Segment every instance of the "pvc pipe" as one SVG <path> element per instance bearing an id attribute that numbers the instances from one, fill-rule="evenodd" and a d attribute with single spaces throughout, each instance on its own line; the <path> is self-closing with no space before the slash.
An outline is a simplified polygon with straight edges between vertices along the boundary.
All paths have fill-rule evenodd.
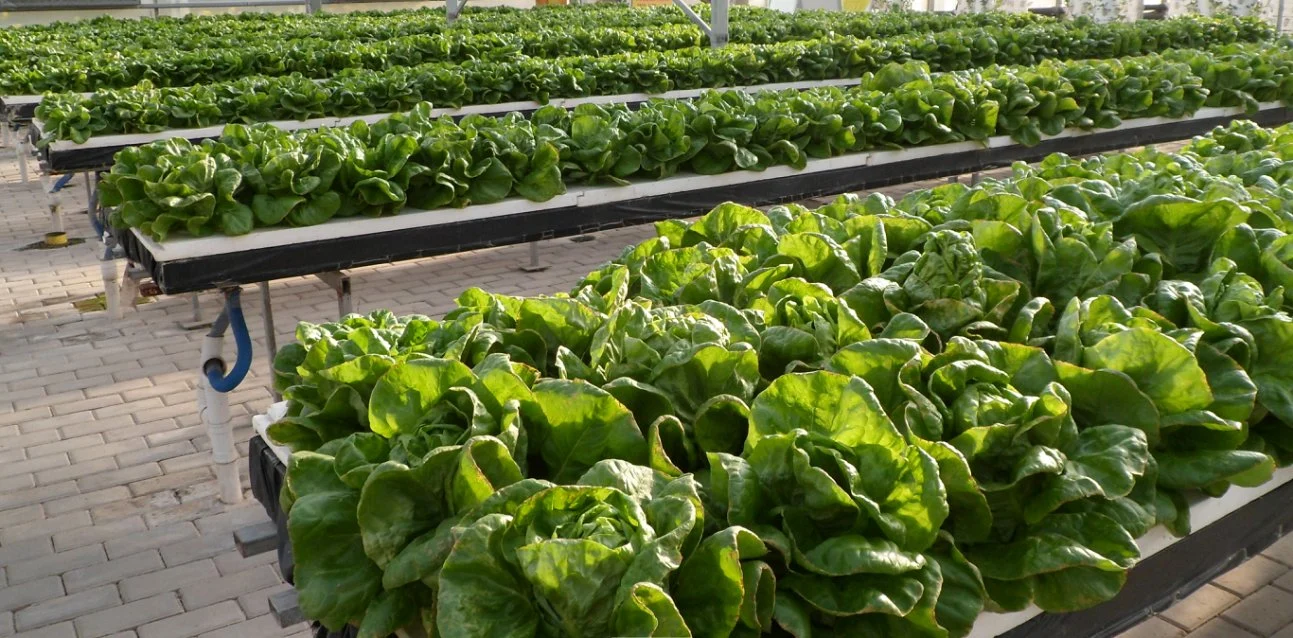
<path id="1" fill-rule="evenodd" d="M 100 262 L 105 298 L 105 305 L 111 319 L 118 320 L 122 317 L 120 290 L 118 283 L 118 270 L 115 260 L 108 259 Z"/>
<path id="2" fill-rule="evenodd" d="M 61 233 L 65 233 L 65 226 L 61 211 L 61 207 L 56 203 L 51 203 L 49 207 L 52 220 L 52 232 Z"/>
<path id="3" fill-rule="evenodd" d="M 212 450 L 212 458 L 222 501 L 228 504 L 240 503 L 243 497 L 237 466 L 238 455 L 233 441 L 232 426 L 227 394 L 211 387 L 206 369 L 213 364 L 223 365 L 221 354 L 224 336 L 207 334 L 203 340 L 199 364 L 204 370 L 198 377 L 197 400 L 200 417 L 206 427 Z"/>
<path id="4" fill-rule="evenodd" d="M 26 184 L 28 181 L 27 146 L 26 138 L 22 137 L 16 146 L 17 158 L 19 163 L 20 179 L 21 183 Z"/>

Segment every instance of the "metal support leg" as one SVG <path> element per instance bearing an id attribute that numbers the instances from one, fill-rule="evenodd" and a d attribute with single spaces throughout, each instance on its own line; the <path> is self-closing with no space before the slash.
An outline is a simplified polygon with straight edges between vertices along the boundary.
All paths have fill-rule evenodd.
<path id="1" fill-rule="evenodd" d="M 712 45 L 714 34 L 712 28 L 698 15 L 693 11 L 691 7 L 682 0 L 673 0 L 674 4 L 680 8 L 686 16 L 704 32 L 706 36 L 710 38 Z"/>
<path id="2" fill-rule="evenodd" d="M 525 266 L 521 266 L 520 269 L 525 272 L 540 272 L 545 270 L 549 267 L 541 264 L 539 256 L 538 242 L 529 242 L 529 264 Z"/>
<path id="3" fill-rule="evenodd" d="M 713 48 L 719 48 L 724 46 L 728 43 L 729 35 L 729 0 L 711 0 L 711 17 L 709 37 Z"/>
<path id="4" fill-rule="evenodd" d="M 271 296 L 268 282 L 262 282 L 258 284 L 261 293 L 262 309 L 267 352 L 271 382 L 270 387 L 272 396 L 275 401 L 281 400 L 281 396 L 274 386 L 274 360 L 277 352 L 276 341 L 276 334 L 273 316 Z"/>
<path id="5" fill-rule="evenodd" d="M 351 293 L 351 282 L 348 274 L 341 272 L 316 273 L 318 278 L 333 289 L 337 296 L 339 316 L 343 318 L 353 312 Z"/>
<path id="6" fill-rule="evenodd" d="M 467 1 L 468 0 L 446 0 L 446 22 L 452 24 L 459 16 Z"/>
<path id="7" fill-rule="evenodd" d="M 947 182 L 950 184 L 959 182 L 959 176 L 955 175 L 947 177 Z"/>
<path id="8" fill-rule="evenodd" d="M 10 143 L 10 124 L 6 121 L 0 121 L 0 146 L 4 146 L 7 147 Z"/>
<path id="9" fill-rule="evenodd" d="M 981 173 L 976 171 L 971 174 L 970 179 L 970 185 L 974 186 L 978 185 L 981 181 Z"/>
<path id="10" fill-rule="evenodd" d="M 177 324 L 182 328 L 188 330 L 194 330 L 211 326 L 211 321 L 202 319 L 199 293 L 189 293 L 192 315 L 190 321 L 181 321 Z"/>
<path id="11" fill-rule="evenodd" d="M 87 200 L 87 215 L 92 219 L 97 220 L 97 203 L 94 173 L 88 172 L 84 173 L 85 179 L 85 184 Z M 92 227 L 96 225 L 92 223 Z"/>

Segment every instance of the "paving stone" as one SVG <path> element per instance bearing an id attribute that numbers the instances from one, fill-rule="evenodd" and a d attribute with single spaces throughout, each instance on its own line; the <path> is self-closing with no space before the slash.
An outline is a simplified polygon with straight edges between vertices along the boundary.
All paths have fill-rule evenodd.
<path id="1" fill-rule="evenodd" d="M 110 560 L 103 563 L 66 572 L 62 577 L 65 588 L 69 593 L 108 583 L 115 583 L 130 577 L 163 570 L 165 566 L 158 550 L 149 550 Z"/>
<path id="2" fill-rule="evenodd" d="M 239 595 L 248 591 L 255 591 L 281 583 L 279 576 L 272 566 L 262 566 L 256 568 L 221 577 L 214 580 L 206 580 L 181 587 L 179 591 L 182 603 L 187 610 L 196 610 L 226 600 L 233 600 Z"/>
<path id="3" fill-rule="evenodd" d="M 89 508 L 130 498 L 129 488 L 119 486 L 101 490 L 79 494 L 59 499 L 44 502 L 44 511 L 49 515 L 57 515 L 71 511 Z"/>
<path id="4" fill-rule="evenodd" d="M 262 638 L 281 636 L 290 636 L 308 630 L 308 625 L 303 623 L 284 628 L 280 628 L 273 616 L 263 615 L 258 617 L 202 634 L 197 638 L 226 638 L 232 636 L 242 636 Z"/>
<path id="5" fill-rule="evenodd" d="M 83 436 L 59 440 L 48 443 L 26 447 L 28 458 L 35 458 L 55 453 L 69 452 L 73 450 L 86 448 L 104 444 L 102 434 L 91 434 Z"/>
<path id="6" fill-rule="evenodd" d="M 62 551 L 69 549 L 91 544 L 102 543 L 108 540 L 144 531 L 148 528 L 141 517 L 131 517 L 96 525 L 92 525 L 54 534 L 53 539 L 56 551 Z"/>
<path id="7" fill-rule="evenodd" d="M 270 597 L 293 588 L 290 584 L 282 583 L 274 586 L 239 596 L 237 600 L 239 605 L 248 618 L 253 618 L 270 613 L 269 602 Z"/>
<path id="8" fill-rule="evenodd" d="M 206 632 L 238 623 L 245 619 L 238 605 L 232 601 L 226 601 L 221 603 L 161 620 L 138 627 L 139 638 L 189 638 Z"/>
<path id="9" fill-rule="evenodd" d="M 35 487 L 35 480 L 33 474 L 23 474 L 19 475 L 0 478 L 0 493 L 6 493 L 15 492 Z"/>
<path id="10" fill-rule="evenodd" d="M 1292 568 L 1293 568 L 1293 534 L 1289 534 L 1281 538 L 1274 543 L 1261 553 L 1261 555 L 1280 562 Z"/>
<path id="11" fill-rule="evenodd" d="M 165 592 L 178 590 L 182 586 L 201 581 L 210 582 L 219 578 L 219 574 L 211 560 L 201 560 L 125 579 L 119 585 L 123 598 L 128 601 L 137 600 Z"/>
<path id="12" fill-rule="evenodd" d="M 121 454 L 138 450 L 144 449 L 148 446 L 143 438 L 133 438 L 105 444 L 91 448 L 70 451 L 69 455 L 73 464 L 78 464 L 98 458 L 111 457 Z"/>
<path id="13" fill-rule="evenodd" d="M 12 463 L 0 464 L 0 477 L 4 477 L 35 472 L 69 465 L 70 461 L 66 453 L 54 454 Z"/>
<path id="14" fill-rule="evenodd" d="M 1231 623 L 1221 616 L 1212 620 L 1195 630 L 1188 633 L 1186 638 L 1253 638 L 1254 634 L 1239 626 Z"/>
<path id="15" fill-rule="evenodd" d="M 16 611 L 15 616 L 16 627 L 20 632 L 75 618 L 96 611 L 118 605 L 120 601 L 116 586 L 108 585 L 57 598 L 49 599 Z"/>
<path id="16" fill-rule="evenodd" d="M 52 541 L 49 537 L 38 537 L 10 544 L 0 545 L 0 567 L 54 553 Z"/>
<path id="17" fill-rule="evenodd" d="M 19 525 L 14 525 L 0 531 L 0 544 L 6 544 L 30 538 L 52 535 L 56 531 L 92 524 L 88 511 L 81 510 Z"/>
<path id="18" fill-rule="evenodd" d="M 146 531 L 118 539 L 108 541 L 105 545 L 107 553 L 110 559 L 131 555 L 146 549 L 157 548 L 193 538 L 199 535 L 195 526 L 190 522 L 185 521 L 168 525 L 152 528 Z"/>
<path id="19" fill-rule="evenodd" d="M 214 556 L 234 549 L 234 540 L 232 534 L 216 534 L 212 535 L 204 535 L 188 540 L 172 544 L 161 548 L 162 556 L 168 566 L 175 566 Z"/>
<path id="20" fill-rule="evenodd" d="M 1164 618 L 1187 630 L 1193 630 L 1216 616 L 1240 600 L 1237 596 L 1225 590 L 1210 584 L 1206 584 L 1202 587 L 1159 614 Z"/>
<path id="21" fill-rule="evenodd" d="M 82 492 L 92 491 L 120 485 L 125 485 L 130 483 L 161 476 L 161 468 L 155 463 L 149 463 L 87 476 L 76 480 Z"/>
<path id="22" fill-rule="evenodd" d="M 173 591 L 83 616 L 75 620 L 77 638 L 99 638 L 128 629 L 139 627 L 150 622 L 180 614 L 183 610 L 177 595 Z"/>
<path id="23" fill-rule="evenodd" d="M 1257 591 L 1289 571 L 1288 566 L 1259 555 L 1246 561 L 1239 566 L 1213 580 L 1214 584 L 1242 597 Z"/>
<path id="24" fill-rule="evenodd" d="M 1179 638 L 1185 635 L 1185 631 L 1178 627 L 1156 616 L 1152 616 L 1131 629 L 1119 634 L 1118 638 Z"/>
<path id="25" fill-rule="evenodd" d="M 93 418 L 82 413 L 77 421 L 61 427 L 59 431 L 65 437 L 72 437 L 95 433 L 104 434 L 105 440 L 109 440 L 108 432 L 116 432 L 131 426 L 135 423 L 131 415 L 122 415 L 103 419 Z"/>
<path id="26" fill-rule="evenodd" d="M 116 457 L 119 464 L 124 467 L 150 462 L 156 462 L 196 452 L 191 442 L 187 441 L 180 442 L 123 453 Z"/>
<path id="27" fill-rule="evenodd" d="M 1269 585 L 1257 591 L 1223 612 L 1222 617 L 1235 624 L 1263 636 L 1269 636 L 1289 624 L 1293 622 L 1293 594 Z"/>
<path id="28" fill-rule="evenodd" d="M 19 587 L 6 587 L 0 590 L 0 610 L 7 611 L 15 611 L 41 601 L 63 596 L 65 592 L 61 581 L 56 575 L 28 582 Z"/>
<path id="29" fill-rule="evenodd" d="M 224 506 L 219 500 L 217 489 L 203 489 L 204 485 L 215 484 L 211 482 L 191 486 L 173 491 L 160 492 L 153 495 L 162 494 L 169 502 L 179 501 L 172 505 L 151 510 L 145 514 L 145 520 L 153 527 L 184 521 L 189 521 L 216 514 L 224 510 Z"/>
<path id="30" fill-rule="evenodd" d="M 137 515 L 142 515 L 151 528 L 160 526 L 159 522 L 153 519 L 153 515 L 160 509 L 179 505 L 179 501 L 174 493 L 160 492 L 136 498 L 112 502 L 101 506 L 91 507 L 91 514 L 96 523 Z"/>
<path id="31" fill-rule="evenodd" d="M 59 574 L 74 569 L 106 562 L 106 556 L 101 545 L 91 545 L 43 556 L 13 563 L 5 568 L 6 574 L 11 585 L 38 578 Z"/>
<path id="32" fill-rule="evenodd" d="M 268 521 L 269 519 L 260 503 L 252 501 L 219 514 L 198 519 L 195 522 L 198 528 L 203 534 L 222 533 L 231 533 L 235 529 L 254 524 Z"/>
<path id="33" fill-rule="evenodd" d="M 229 575 L 255 568 L 264 565 L 269 565 L 277 569 L 278 560 L 277 552 L 264 552 L 252 556 L 244 557 L 236 551 L 218 555 L 214 557 L 215 564 L 222 575 Z"/>
<path id="34" fill-rule="evenodd" d="M 129 486 L 135 497 L 159 491 L 178 489 L 213 477 L 214 473 L 210 467 L 202 467 L 175 473 L 157 476 L 157 477 L 131 483 Z M 160 475 L 160 468 L 153 463 L 153 467 L 157 467 Z"/>
<path id="35" fill-rule="evenodd" d="M 32 631 L 15 634 L 14 638 L 81 638 L 76 631 L 72 622 L 65 622 L 47 626 Z"/>
<path id="36" fill-rule="evenodd" d="M 65 467 L 54 468 L 38 472 L 35 475 L 37 482 L 42 485 L 66 481 L 70 482 L 76 479 L 113 470 L 120 466 L 111 458 L 100 458 L 80 463 L 74 463 Z"/>
<path id="37" fill-rule="evenodd" d="M 38 502 L 24 507 L 18 507 L 4 511 L 0 511 L 0 528 L 10 525 L 18 524 L 38 520 L 43 520 L 45 516 L 44 510 Z"/>

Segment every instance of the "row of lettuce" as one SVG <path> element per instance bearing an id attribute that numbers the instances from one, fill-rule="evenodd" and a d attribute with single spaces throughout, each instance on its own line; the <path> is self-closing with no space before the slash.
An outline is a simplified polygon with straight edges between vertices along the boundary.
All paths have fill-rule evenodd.
<path id="1" fill-rule="evenodd" d="M 1267 40 L 1271 33 L 1265 24 L 1243 20 L 1188 17 L 1165 21 L 1077 26 L 1065 23 L 1046 23 L 1026 28 L 984 27 L 870 39 L 841 36 L 784 42 L 642 53 L 590 53 L 553 59 L 511 54 L 504 57 L 384 68 L 375 72 L 350 69 L 319 82 L 300 75 L 242 77 L 233 81 L 166 88 L 148 81 L 123 90 L 101 90 L 89 96 L 73 93 L 47 95 L 35 112 L 42 125 L 43 141 L 68 140 L 81 143 L 96 135 L 144 133 L 227 124 L 363 115 L 404 111 L 425 100 L 441 107 L 569 98 L 854 78 L 881 70 L 888 63 L 918 60 L 941 72 L 979 68 L 994 65 L 1033 65 L 1044 61 L 1126 57 L 1200 47 L 1216 47 Z"/>
<path id="2" fill-rule="evenodd" d="M 422 210 L 494 203 L 513 196 L 543 202 L 565 192 L 569 184 L 628 184 L 630 179 L 663 179 L 682 172 L 707 175 L 781 165 L 803 169 L 809 160 L 877 149 L 912 147 L 1007 135 L 1027 145 L 1070 128 L 1111 128 L 1126 118 L 1184 117 L 1204 106 L 1247 106 L 1293 98 L 1293 53 L 1284 50 L 1213 53 L 1193 51 L 1112 61 L 1044 62 L 1032 68 L 992 67 L 983 70 L 931 74 L 923 63 L 892 64 L 849 90 L 830 88 L 750 94 L 737 91 L 709 92 L 694 100 L 653 100 L 635 109 L 622 105 L 581 105 L 570 111 L 549 105 L 528 117 L 514 113 L 500 117 L 432 118 L 429 104 L 375 123 L 288 133 L 269 125 L 229 125 L 221 137 L 196 145 L 176 138 L 120 151 L 101 188 L 102 204 L 114 207 L 110 223 L 119 228 L 135 228 L 160 241 L 179 231 L 190 236 L 245 234 L 258 227 L 313 225 L 344 216 L 394 214 L 408 206 Z"/>
<path id="3" fill-rule="evenodd" d="M 1189 500 L 1268 481 L 1277 465 L 1293 461 L 1293 318 L 1287 313 L 1293 298 L 1293 131 L 1237 123 L 1170 153 L 1147 150 L 1080 161 L 1056 155 L 1005 180 L 916 191 L 896 203 L 885 196 L 845 197 L 814 211 L 795 205 L 763 211 L 727 203 L 694 222 L 660 221 L 655 237 L 630 248 L 564 296 L 516 297 L 470 289 L 442 320 L 380 312 L 323 325 L 303 324 L 275 361 L 275 384 L 289 402 L 288 416 L 269 428 L 269 437 L 293 449 L 281 498 L 296 561 L 295 582 L 303 611 L 332 628 L 355 623 L 366 638 L 417 625 L 437 636 L 965 636 L 983 610 L 1077 611 L 1115 597 L 1140 554 L 1134 540 L 1160 523 L 1176 535 L 1189 533 Z"/>
<path id="4" fill-rule="evenodd" d="M 475 33 L 502 33 L 536 29 L 548 30 L 557 24 L 586 29 L 596 27 L 637 30 L 691 24 L 687 16 L 673 7 L 652 7 L 630 10 L 618 3 L 569 5 L 541 5 L 528 10 L 503 7 L 467 7 L 454 23 L 446 23 L 443 9 L 423 9 L 383 12 L 297 14 L 245 13 L 233 15 L 127 20 L 109 18 L 11 28 L 0 34 L 0 54 L 23 58 L 91 51 L 110 45 L 133 54 L 152 49 L 185 50 L 245 45 L 271 38 L 282 41 L 313 39 L 372 42 L 412 35 L 426 35 L 450 32 Z M 967 15 L 897 12 L 777 12 L 736 5 L 730 9 L 736 37 L 772 41 L 784 37 L 799 39 L 826 32 L 854 33 L 874 37 L 896 35 L 915 30 L 932 31 L 969 26 L 1015 25 L 1020 26 L 1045 21 L 1029 14 L 1011 15 L 992 13 Z M 702 3 L 692 9 L 703 18 L 709 18 L 709 5 Z"/>
<path id="5" fill-rule="evenodd" d="M 0 94 L 38 94 L 50 91 L 88 91 L 132 86 L 146 79 L 161 86 L 186 86 L 199 83 L 231 80 L 250 75 L 284 75 L 297 72 L 312 78 L 324 78 L 344 69 L 380 69 L 434 62 L 459 62 L 472 59 L 505 59 L 518 55 L 541 57 L 677 50 L 709 44 L 705 35 L 694 25 L 686 21 L 638 27 L 604 26 L 602 17 L 616 13 L 594 8 L 585 18 L 579 9 L 502 14 L 520 16 L 510 28 L 489 30 L 455 29 L 432 33 L 416 32 L 373 40 L 364 40 L 319 36 L 290 40 L 261 36 L 237 44 L 214 39 L 209 46 L 195 45 L 186 49 L 135 49 L 112 46 L 110 55 L 101 48 L 60 53 L 36 51 L 26 55 L 12 55 L 0 60 Z M 926 17 L 922 14 L 898 14 L 870 18 L 871 14 L 850 14 L 837 22 L 823 18 L 824 12 L 793 14 L 746 7 L 730 16 L 732 42 L 762 44 L 824 37 L 833 34 L 863 37 L 885 37 L 911 32 L 934 32 L 961 27 L 984 26 L 1020 27 L 1049 20 L 1003 13 L 971 17 Z M 1262 32 L 1264 25 L 1254 20 L 1242 23 L 1244 32 Z"/>

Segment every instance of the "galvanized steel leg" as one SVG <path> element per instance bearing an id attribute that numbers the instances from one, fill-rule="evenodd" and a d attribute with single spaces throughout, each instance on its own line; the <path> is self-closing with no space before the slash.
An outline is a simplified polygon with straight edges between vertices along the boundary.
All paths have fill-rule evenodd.
<path id="1" fill-rule="evenodd" d="M 541 264 L 539 255 L 538 242 L 534 241 L 529 243 L 529 264 L 525 266 L 521 266 L 520 269 L 525 272 L 540 272 L 545 270 L 549 267 Z"/>
<path id="2" fill-rule="evenodd" d="M 259 286 L 261 294 L 263 318 L 271 383 L 270 388 L 272 396 L 275 401 L 281 400 L 281 396 L 276 389 L 273 382 L 275 377 L 274 362 L 277 350 L 276 343 L 276 334 L 273 315 L 271 296 L 268 282 L 259 282 Z"/>
<path id="3" fill-rule="evenodd" d="M 343 272 L 327 272 L 323 273 L 317 273 L 316 277 L 331 287 L 337 295 L 339 316 L 343 318 L 353 312 L 351 293 L 351 282 L 349 276 Z"/>

